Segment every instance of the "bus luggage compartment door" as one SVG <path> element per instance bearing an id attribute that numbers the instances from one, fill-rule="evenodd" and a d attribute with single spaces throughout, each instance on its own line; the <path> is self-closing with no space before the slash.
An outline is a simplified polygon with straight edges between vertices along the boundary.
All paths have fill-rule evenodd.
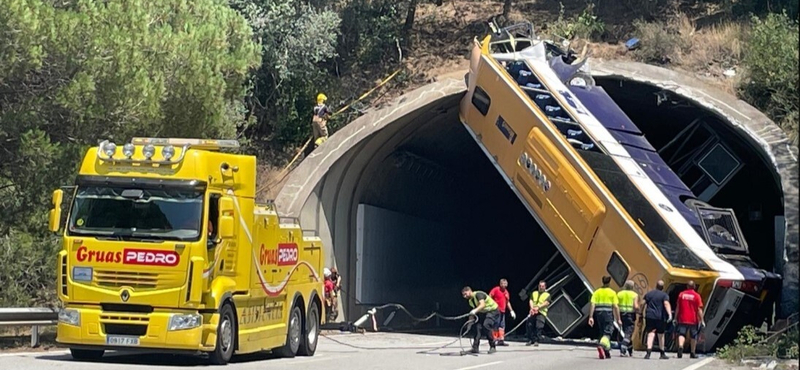
<path id="1" fill-rule="evenodd" d="M 531 174 L 539 184 L 539 191 L 544 190 L 543 194 L 546 198 L 543 210 L 544 221 L 557 237 L 565 250 L 579 266 L 583 266 L 587 260 L 588 248 L 595 233 L 604 218 L 606 211 L 605 205 L 589 185 L 546 135 L 537 127 L 533 127 L 527 145 L 531 153 L 531 157 L 535 166 Z"/>

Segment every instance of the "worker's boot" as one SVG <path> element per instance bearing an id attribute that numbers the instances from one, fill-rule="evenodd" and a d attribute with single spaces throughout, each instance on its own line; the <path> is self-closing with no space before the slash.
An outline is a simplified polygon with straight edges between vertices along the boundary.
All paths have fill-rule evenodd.
<path id="1" fill-rule="evenodd" d="M 470 353 L 477 354 L 479 353 L 479 347 L 475 346 L 473 346 L 470 352 Z"/>
<path id="2" fill-rule="evenodd" d="M 646 356 L 645 354 L 644 359 L 650 359 L 651 352 L 652 351 L 648 349 L 646 352 Z"/>
<path id="3" fill-rule="evenodd" d="M 678 348 L 677 353 L 677 358 L 679 358 L 679 359 L 683 357 L 683 348 Z"/>
<path id="4" fill-rule="evenodd" d="M 496 352 L 496 348 L 495 346 L 491 346 L 488 352 L 490 354 L 492 354 Z"/>
<path id="5" fill-rule="evenodd" d="M 599 359 L 604 359 L 605 357 L 605 352 L 603 347 L 601 346 L 597 346 L 598 356 Z"/>

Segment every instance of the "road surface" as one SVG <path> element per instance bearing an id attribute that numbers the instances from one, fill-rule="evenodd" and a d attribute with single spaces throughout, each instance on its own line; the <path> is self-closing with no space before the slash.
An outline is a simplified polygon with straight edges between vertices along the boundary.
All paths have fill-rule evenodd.
<path id="1" fill-rule="evenodd" d="M 564 370 L 589 369 L 628 370 L 641 369 L 644 365 L 649 370 L 696 370 L 710 362 L 711 358 L 689 359 L 677 359 L 672 353 L 669 360 L 659 360 L 657 355 L 648 361 L 643 359 L 643 353 L 635 353 L 634 358 L 615 357 L 609 360 L 599 360 L 595 349 L 588 347 L 544 344 L 538 347 L 527 347 L 520 343 L 512 343 L 507 347 L 498 347 L 498 353 L 487 355 L 488 345 L 483 342 L 480 355 L 459 356 L 459 343 L 431 353 L 420 353 L 452 342 L 454 338 L 448 337 L 390 333 L 371 333 L 367 334 L 335 333 L 321 337 L 315 357 L 299 357 L 292 359 L 276 359 L 267 354 L 234 357 L 234 362 L 223 368 L 233 370 L 257 369 L 262 370 L 280 369 L 297 370 L 320 369 L 340 369 L 355 370 L 378 369 L 418 370 L 527 369 Z M 34 353 L 0 354 L 0 369 L 31 370 L 138 370 L 171 369 L 207 367 L 203 359 L 194 357 L 151 354 L 107 353 L 100 362 L 82 362 L 73 360 L 65 350 Z M 613 354 L 618 357 L 618 350 Z"/>

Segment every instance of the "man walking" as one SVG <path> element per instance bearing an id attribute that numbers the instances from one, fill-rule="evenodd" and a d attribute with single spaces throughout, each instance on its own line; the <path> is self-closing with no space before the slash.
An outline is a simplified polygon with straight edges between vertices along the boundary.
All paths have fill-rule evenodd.
<path id="1" fill-rule="evenodd" d="M 545 281 L 540 281 L 538 284 L 538 290 L 533 292 L 529 301 L 529 305 L 530 311 L 528 320 L 526 324 L 526 331 L 528 335 L 528 341 L 525 346 L 538 346 L 541 337 L 541 333 L 544 327 L 547 313 L 547 308 L 550 304 L 550 295 L 546 290 L 546 285 Z"/>
<path id="2" fill-rule="evenodd" d="M 685 341 L 688 332 L 690 344 L 690 358 L 697 358 L 696 353 L 696 338 L 699 330 L 698 326 L 702 324 L 704 327 L 703 316 L 703 304 L 701 296 L 695 290 L 696 287 L 694 281 L 689 281 L 687 285 L 687 289 L 680 293 L 678 296 L 675 315 L 677 323 L 678 345 L 677 357 L 682 358 Z"/>
<path id="3" fill-rule="evenodd" d="M 656 334 L 658 335 L 660 352 L 660 359 L 665 359 L 669 358 L 665 354 L 665 333 L 667 322 L 672 321 L 672 313 L 668 295 L 663 291 L 664 287 L 664 282 L 660 279 L 657 283 L 656 288 L 645 294 L 644 299 L 644 304 L 642 308 L 644 312 L 645 322 L 645 333 L 647 333 L 647 351 L 644 358 L 649 360 L 652 350 L 654 341 Z"/>
<path id="4" fill-rule="evenodd" d="M 317 105 L 313 108 L 312 123 L 313 138 L 315 147 L 320 145 L 328 139 L 327 121 L 330 117 L 332 113 L 325 103 L 327 99 L 326 95 L 320 92 L 317 97 Z"/>
<path id="5" fill-rule="evenodd" d="M 634 283 L 631 279 L 625 282 L 622 290 L 617 293 L 619 303 L 619 307 L 622 324 L 621 332 L 622 330 L 623 340 L 620 349 L 622 357 L 633 356 L 633 348 L 631 339 L 632 337 L 636 320 L 636 316 L 639 311 L 639 303 L 638 294 L 633 291 Z"/>
<path id="6" fill-rule="evenodd" d="M 482 332 L 490 344 L 489 354 L 496 353 L 496 344 L 491 334 L 500 316 L 497 303 L 488 295 L 481 291 L 473 291 L 469 286 L 465 286 L 462 290 L 462 297 L 468 300 L 469 304 L 472 309 L 469 314 L 471 315 L 470 320 L 474 320 L 475 332 L 471 353 L 479 353 L 479 345 Z M 480 322 L 482 318 L 483 323 Z"/>
<path id="7" fill-rule="evenodd" d="M 498 286 L 495 287 L 490 291 L 489 296 L 497 303 L 499 312 L 500 313 L 498 322 L 496 323 L 496 327 L 493 331 L 493 337 L 495 340 L 497 345 L 501 346 L 505 346 L 509 345 L 504 342 L 505 326 L 505 319 L 506 307 L 510 312 L 512 319 L 516 319 L 515 313 L 511 305 L 508 289 L 508 283 L 506 279 L 501 279 Z"/>
<path id="8" fill-rule="evenodd" d="M 610 339 L 614 329 L 614 322 L 620 323 L 618 300 L 617 294 L 609 287 L 611 280 L 611 276 L 602 276 L 602 288 L 596 290 L 593 294 L 591 300 L 590 310 L 594 315 L 589 317 L 588 324 L 594 326 L 595 317 L 597 317 L 598 327 L 601 336 L 599 344 L 597 348 L 600 359 L 609 359 L 611 355 L 610 352 L 611 348 Z"/>

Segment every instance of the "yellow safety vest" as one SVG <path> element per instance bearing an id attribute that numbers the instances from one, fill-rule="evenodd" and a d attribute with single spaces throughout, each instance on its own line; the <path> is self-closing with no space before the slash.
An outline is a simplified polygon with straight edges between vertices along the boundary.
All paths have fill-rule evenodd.
<path id="1" fill-rule="evenodd" d="M 475 291 L 472 297 L 469 301 L 470 306 L 475 309 L 479 303 L 477 297 L 476 299 L 478 293 L 486 294 L 485 305 L 482 311 L 480 311 L 484 313 L 497 310 L 498 306 L 496 302 L 487 294 L 483 292 L 479 291 Z"/>
<path id="2" fill-rule="evenodd" d="M 539 306 L 540 306 L 544 303 L 549 299 L 550 295 L 548 292 L 541 293 L 541 296 L 538 290 L 533 292 L 531 296 L 531 300 L 532 300 L 534 305 Z M 544 316 L 547 316 L 547 307 L 543 308 L 540 308 L 539 313 L 540 313 Z"/>
<path id="3" fill-rule="evenodd" d="M 591 303 L 595 304 L 595 311 L 612 311 L 614 305 L 619 305 L 619 300 L 615 291 L 609 288 L 605 287 L 596 290 L 593 294 L 591 299 Z"/>
<path id="4" fill-rule="evenodd" d="M 638 295 L 636 292 L 629 290 L 622 290 L 617 294 L 619 302 L 619 307 L 620 313 L 634 313 L 634 302 L 638 299 Z"/>

